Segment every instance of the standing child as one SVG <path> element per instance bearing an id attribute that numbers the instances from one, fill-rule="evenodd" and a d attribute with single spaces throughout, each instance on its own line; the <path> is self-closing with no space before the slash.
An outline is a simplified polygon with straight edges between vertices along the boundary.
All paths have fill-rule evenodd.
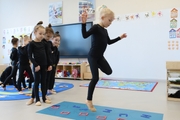
<path id="1" fill-rule="evenodd" d="M 16 81 L 17 68 L 18 58 L 18 49 L 17 51 L 18 43 L 18 39 L 13 36 L 12 35 L 12 39 L 11 42 L 13 46 L 12 50 L 10 51 L 12 51 L 10 56 L 12 68 L 11 74 L 9 75 L 3 83 L 2 86 L 5 91 L 6 88 L 7 82 L 8 84 L 11 79 L 12 76 L 13 78 L 13 83 L 15 87 L 16 88 L 17 88 Z"/>
<path id="2" fill-rule="evenodd" d="M 22 93 L 21 82 L 25 81 L 24 80 L 24 72 L 26 71 L 29 75 L 30 76 L 29 87 L 27 88 L 31 89 L 31 86 L 32 82 L 30 81 L 34 81 L 34 79 L 31 69 L 29 61 L 28 52 L 28 46 L 30 39 L 28 36 L 25 36 L 23 41 L 23 45 L 19 47 L 18 46 L 19 61 L 19 71 L 18 86 L 18 90 L 21 95 Z"/>
<path id="3" fill-rule="evenodd" d="M 59 61 L 59 54 L 58 47 L 60 44 L 60 37 L 59 32 L 56 32 L 53 37 L 52 42 L 53 45 L 52 50 L 53 50 L 52 53 L 52 63 L 53 61 L 52 72 L 50 77 L 50 81 L 48 87 L 50 93 L 54 94 L 57 92 L 52 88 L 54 87 L 55 79 L 56 68 Z"/>
<path id="4" fill-rule="evenodd" d="M 85 39 L 91 35 L 93 35 L 93 37 L 91 47 L 88 56 L 88 60 L 92 74 L 92 79 L 90 82 L 88 89 L 87 101 L 86 103 L 89 109 L 94 112 L 96 111 L 95 107 L 94 107 L 92 102 L 93 94 L 95 87 L 99 79 L 99 75 L 98 68 L 100 68 L 102 72 L 103 72 L 108 75 L 112 74 L 112 70 L 109 64 L 104 57 L 104 53 L 108 44 L 112 44 L 122 39 L 127 37 L 126 34 L 122 34 L 122 35 L 112 40 L 109 38 L 107 30 L 104 28 L 106 28 L 111 24 L 114 19 L 114 15 L 113 11 L 112 11 L 104 5 L 103 5 L 98 9 L 99 13 L 100 20 L 99 24 L 97 24 L 93 25 L 91 29 L 87 31 L 86 30 L 87 13 L 85 12 L 83 13 L 82 18 L 82 34 Z"/>
<path id="5" fill-rule="evenodd" d="M 29 45 L 29 58 L 33 64 L 34 78 L 35 78 L 34 82 L 34 86 L 32 94 L 32 98 L 29 100 L 27 104 L 29 105 L 33 103 L 34 102 L 34 98 L 36 98 L 36 106 L 41 106 L 41 104 L 39 96 L 39 84 L 41 84 L 42 98 L 43 102 L 50 104 L 52 102 L 46 99 L 46 81 L 47 65 L 47 49 L 44 43 L 42 40 L 44 37 L 45 32 L 45 28 L 42 25 L 43 22 L 41 20 L 35 27 L 33 32 L 34 32 L 35 37 L 34 41 L 30 42 Z"/>
<path id="6" fill-rule="evenodd" d="M 42 40 L 45 44 L 47 47 L 47 55 L 49 59 L 48 62 L 48 66 L 46 67 L 50 66 L 52 67 L 48 69 L 52 69 L 53 62 L 52 61 L 52 48 L 53 46 L 51 40 L 53 38 L 54 32 L 52 28 L 51 29 L 51 24 L 49 24 L 45 29 L 45 36 L 43 40 Z M 47 72 L 46 81 L 46 86 L 47 86 L 46 90 L 46 94 L 47 94 L 49 83 L 50 85 L 51 79 L 50 79 L 52 72 L 52 70 L 48 70 Z M 47 97 L 46 97 L 47 99 L 49 98 Z"/>

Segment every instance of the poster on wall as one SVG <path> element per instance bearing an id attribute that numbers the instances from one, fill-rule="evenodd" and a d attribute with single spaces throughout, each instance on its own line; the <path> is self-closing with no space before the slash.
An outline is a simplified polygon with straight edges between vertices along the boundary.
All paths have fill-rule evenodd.
<path id="1" fill-rule="evenodd" d="M 53 25 L 57 25 L 62 24 L 62 17 L 63 19 L 62 14 L 62 3 L 63 5 L 62 1 L 58 2 L 49 4 L 49 23 L 51 23 Z"/>
<path id="2" fill-rule="evenodd" d="M 168 42 L 168 50 L 179 50 L 180 31 L 180 25 L 178 24 L 179 22 L 178 8 L 174 8 L 170 10 L 170 14 L 169 19 L 170 17 L 170 24 L 169 28 L 170 26 L 169 30 L 170 28 L 169 33 L 169 38 L 170 40 Z"/>
<path id="3" fill-rule="evenodd" d="M 81 0 L 83 1 L 79 1 L 79 22 L 81 22 L 81 14 L 84 12 L 86 12 L 88 16 L 87 15 L 88 19 L 87 17 L 87 22 L 91 22 L 95 20 L 95 1 L 93 0 Z"/>
<path id="4" fill-rule="evenodd" d="M 4 64 L 10 63 L 10 58 L 9 58 L 11 51 L 12 46 L 11 43 L 12 36 L 16 37 L 17 38 L 22 41 L 22 40 L 24 36 L 24 35 L 28 35 L 29 36 L 33 30 L 34 26 L 25 26 L 21 27 L 14 28 L 4 29 L 3 32 L 3 37 L 1 38 L 2 40 L 2 53 L 3 53 L 1 58 L 2 58 L 3 65 Z M 20 46 L 20 41 L 19 44 Z"/>

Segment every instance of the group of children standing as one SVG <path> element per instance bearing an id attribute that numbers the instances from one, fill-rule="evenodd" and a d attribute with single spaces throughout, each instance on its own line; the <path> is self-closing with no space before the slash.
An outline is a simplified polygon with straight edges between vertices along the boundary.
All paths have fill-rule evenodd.
<path id="1" fill-rule="evenodd" d="M 50 92 L 53 92 L 54 79 L 56 66 L 58 62 L 59 58 L 59 53 L 57 48 L 60 43 L 60 35 L 57 33 L 54 34 L 50 24 L 47 28 L 42 27 L 42 22 L 40 22 L 35 26 L 34 31 L 35 39 L 29 43 L 25 41 L 24 45 L 19 48 L 20 55 L 19 59 L 20 67 L 20 75 L 26 70 L 31 73 L 31 70 L 29 64 L 29 58 L 33 65 L 34 81 L 34 87 L 32 91 L 32 95 L 31 99 L 26 103 L 29 105 L 33 103 L 36 98 L 36 105 L 40 107 L 41 103 L 39 97 L 39 83 L 41 84 L 42 98 L 43 102 L 48 103 L 52 103 L 47 96 L 47 90 L 50 90 Z M 111 40 L 106 29 L 106 28 L 110 26 L 113 20 L 115 19 L 114 12 L 108 8 L 104 4 L 98 8 L 99 22 L 98 24 L 94 24 L 89 30 L 86 30 L 86 23 L 88 16 L 87 12 L 84 10 L 81 17 L 82 21 L 82 37 L 86 38 L 92 35 L 91 47 L 88 56 L 88 60 L 92 74 L 92 78 L 89 84 L 88 89 L 86 104 L 89 109 L 93 112 L 97 111 L 93 104 L 93 94 L 97 83 L 99 79 L 99 73 L 98 69 L 99 69 L 106 74 L 109 75 L 113 72 L 107 60 L 105 59 L 104 54 L 108 45 L 115 43 L 127 37 L 126 33 L 123 34 Z M 18 39 L 14 38 L 13 37 L 12 42 L 13 46 L 12 53 L 10 57 L 12 61 L 12 70 L 11 74 L 15 79 L 15 74 L 17 70 L 18 57 L 17 56 L 17 43 Z M 23 79 L 19 75 L 18 84 L 18 88 L 14 78 L 14 85 L 20 92 L 21 90 L 20 85 Z M 2 87 L 5 88 L 6 84 L 6 80 L 11 79 L 8 77 L 3 84 Z M 33 78 L 31 74 L 31 81 Z M 52 37 L 52 42 L 50 41 Z"/>
<path id="2" fill-rule="evenodd" d="M 43 22 L 41 21 L 37 23 L 37 24 L 34 28 L 33 35 L 34 33 L 35 38 L 36 39 L 32 40 L 32 34 L 29 36 L 24 35 L 23 44 L 18 47 L 18 42 L 19 40 L 13 36 L 11 42 L 13 46 L 12 51 L 10 56 L 11 62 L 11 69 L 12 67 L 11 73 L 3 82 L 1 86 L 4 90 L 6 90 L 6 86 L 9 82 L 13 76 L 13 81 L 14 87 L 18 90 L 20 94 L 23 94 L 22 90 L 21 83 L 24 83 L 24 72 L 27 72 L 30 78 L 29 82 L 29 86 L 27 88 L 31 89 L 31 85 L 34 80 L 34 86 L 33 86 L 31 99 L 27 102 L 27 105 L 34 103 L 34 99 L 36 99 L 35 105 L 40 106 L 41 104 L 39 96 L 39 84 L 41 84 L 42 98 L 43 102 L 46 103 L 50 104 L 51 102 L 49 98 L 47 96 L 48 91 L 51 93 L 56 93 L 54 89 L 53 89 L 55 81 L 55 75 L 56 67 L 59 61 L 59 54 L 58 47 L 60 44 L 60 37 L 59 32 L 54 33 L 53 29 L 51 28 L 51 24 L 50 24 L 46 27 L 42 26 Z M 17 83 L 16 81 L 16 75 L 18 68 L 19 70 L 19 75 Z M 32 67 L 31 69 L 30 62 L 32 63 Z"/>

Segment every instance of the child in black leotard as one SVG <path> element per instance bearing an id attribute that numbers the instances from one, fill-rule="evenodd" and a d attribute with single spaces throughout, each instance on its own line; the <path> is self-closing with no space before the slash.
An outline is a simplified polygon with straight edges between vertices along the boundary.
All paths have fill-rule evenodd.
<path id="1" fill-rule="evenodd" d="M 19 61 L 19 71 L 18 86 L 18 90 L 21 95 L 23 92 L 22 93 L 21 82 L 23 82 L 25 78 L 24 77 L 24 72 L 26 71 L 30 77 L 29 84 L 28 88 L 31 89 L 31 81 L 34 81 L 34 79 L 31 69 L 29 61 L 28 53 L 28 49 L 30 38 L 27 36 L 25 36 L 23 40 L 23 45 L 19 47 L 18 46 Z"/>
<path id="2" fill-rule="evenodd" d="M 53 37 L 52 42 L 53 46 L 52 47 L 52 63 L 53 61 L 52 72 L 50 77 L 50 81 L 48 87 L 50 93 L 54 94 L 57 92 L 52 88 L 54 88 L 55 78 L 56 68 L 59 61 L 59 53 L 58 48 L 60 44 L 60 37 L 59 32 L 56 32 Z"/>
<path id="3" fill-rule="evenodd" d="M 43 40 L 42 40 L 45 44 L 47 47 L 47 55 L 49 59 L 48 62 L 48 66 L 46 67 L 51 66 L 51 70 L 52 68 L 53 63 L 52 60 L 52 48 L 53 46 L 51 40 L 53 38 L 54 32 L 52 28 L 51 29 L 51 24 L 49 24 L 45 29 L 45 36 Z M 48 89 L 48 87 L 51 81 L 50 76 L 51 78 L 52 70 L 48 71 L 47 70 L 46 83 L 46 94 L 47 96 Z M 46 96 L 46 97 L 48 100 L 49 98 Z"/>
<path id="4" fill-rule="evenodd" d="M 39 84 L 41 84 L 42 98 L 43 102 L 46 103 L 50 104 L 51 102 L 51 101 L 46 99 L 46 77 L 48 60 L 47 54 L 47 50 L 46 46 L 42 40 L 44 38 L 45 32 L 45 28 L 41 25 L 42 23 L 42 21 L 35 26 L 33 33 L 34 31 L 35 39 L 31 42 L 29 44 L 29 58 L 31 61 L 33 65 L 34 77 L 35 78 L 34 82 L 34 86 L 32 94 L 32 98 L 29 100 L 27 104 L 29 105 L 33 103 L 34 102 L 34 98 L 36 98 L 36 106 L 41 106 L 41 104 L 39 96 Z M 49 70 L 51 69 L 47 69 Z"/>
<path id="5" fill-rule="evenodd" d="M 122 34 L 122 35 L 112 40 L 109 38 L 107 30 L 104 28 L 106 28 L 111 24 L 114 19 L 114 13 L 108 8 L 104 5 L 100 7 L 99 8 L 99 12 L 100 20 L 99 24 L 97 24 L 93 25 L 91 29 L 87 31 L 86 30 L 86 26 L 87 14 L 85 11 L 82 15 L 82 34 L 85 39 L 91 35 L 93 35 L 93 37 L 91 47 L 88 56 L 88 60 L 92 74 L 92 79 L 89 85 L 88 90 L 87 101 L 86 103 L 89 109 L 94 112 L 96 111 L 95 107 L 93 106 L 92 99 L 94 90 L 97 83 L 99 79 L 99 75 L 98 68 L 100 68 L 102 72 L 103 72 L 108 75 L 112 74 L 112 70 L 110 66 L 104 57 L 104 53 L 108 44 L 112 44 L 122 39 L 127 37 L 126 34 Z"/>
<path id="6" fill-rule="evenodd" d="M 12 66 L 8 66 L 2 73 L 0 79 L 0 85 L 3 84 L 4 80 L 10 75 L 12 70 Z M 13 85 L 12 78 L 9 82 L 9 83 L 6 84 Z"/>
<path id="7" fill-rule="evenodd" d="M 12 51 L 10 56 L 12 68 L 11 74 L 7 77 L 1 86 L 2 86 L 5 91 L 7 83 L 10 83 L 8 82 L 12 79 L 10 78 L 13 77 L 13 83 L 15 87 L 16 88 L 17 88 L 16 81 L 17 68 L 18 58 L 18 52 L 17 48 L 18 46 L 18 42 L 19 40 L 13 36 L 12 35 L 12 39 L 11 42 L 13 46 L 12 50 L 10 51 Z"/>

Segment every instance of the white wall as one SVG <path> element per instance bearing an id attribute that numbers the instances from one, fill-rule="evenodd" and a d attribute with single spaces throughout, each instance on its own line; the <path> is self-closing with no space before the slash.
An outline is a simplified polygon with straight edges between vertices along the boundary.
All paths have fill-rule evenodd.
<path id="1" fill-rule="evenodd" d="M 2 38 L 2 33 L 3 29 L 16 27 L 23 26 L 28 26 L 35 25 L 38 21 L 42 20 L 44 23 L 44 25 L 48 25 L 48 4 L 53 2 L 57 2 L 60 0 L 0 0 L 0 38 Z M 140 12 L 155 10 L 165 9 L 175 7 L 180 7 L 180 0 L 96 0 L 96 6 L 99 6 L 103 4 L 108 6 L 110 8 L 116 13 L 114 14 L 122 14 Z M 78 1 L 80 0 L 62 0 L 63 2 L 63 23 L 65 24 L 78 22 Z M 2 43 L 1 41 L 0 43 L 0 51 L 2 51 L 1 49 Z M 0 52 L 0 58 L 2 58 L 2 53 Z M 0 59 L 0 63 L 2 63 L 2 59 Z"/>

